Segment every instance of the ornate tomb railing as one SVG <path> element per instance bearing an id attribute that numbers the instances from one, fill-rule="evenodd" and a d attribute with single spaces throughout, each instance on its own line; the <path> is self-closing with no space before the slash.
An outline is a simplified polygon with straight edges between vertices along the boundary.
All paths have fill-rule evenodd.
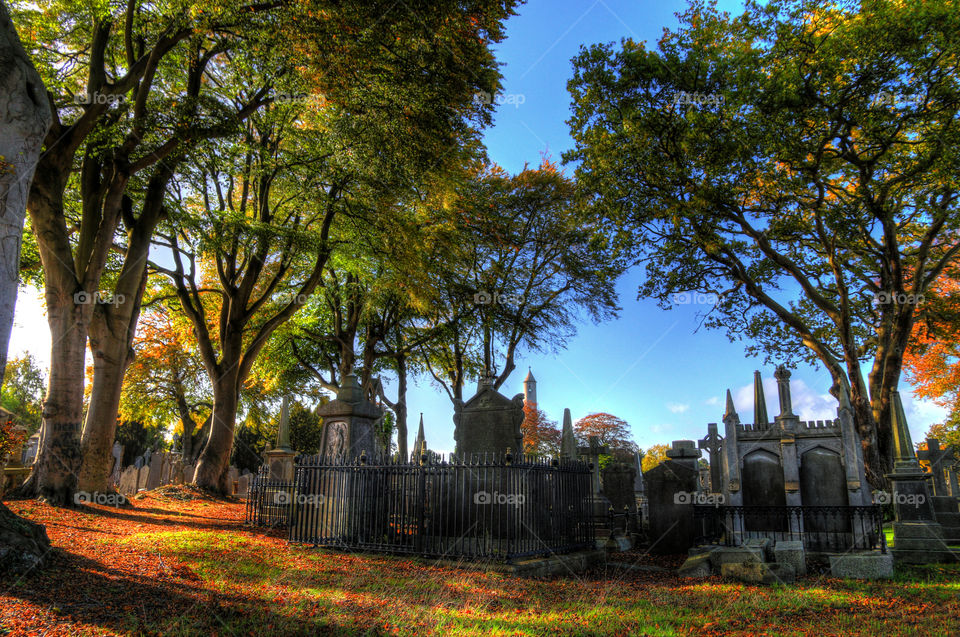
<path id="1" fill-rule="evenodd" d="M 352 461 L 314 456 L 297 458 L 293 483 L 268 480 L 265 468 L 252 483 L 247 511 L 248 524 L 287 526 L 290 542 L 345 549 L 441 557 L 509 561 L 520 558 L 581 550 L 594 546 L 594 522 L 590 508 L 591 472 L 588 463 L 518 456 L 489 454 L 463 459 L 454 456 L 425 458 L 415 463 L 362 457 Z"/>
<path id="2" fill-rule="evenodd" d="M 882 515 L 880 506 L 722 506 L 694 505 L 694 519 L 701 532 L 696 541 L 701 544 L 741 545 L 746 539 L 767 537 L 776 540 L 801 540 L 808 551 L 839 552 L 854 550 L 887 550 L 882 528 Z"/>

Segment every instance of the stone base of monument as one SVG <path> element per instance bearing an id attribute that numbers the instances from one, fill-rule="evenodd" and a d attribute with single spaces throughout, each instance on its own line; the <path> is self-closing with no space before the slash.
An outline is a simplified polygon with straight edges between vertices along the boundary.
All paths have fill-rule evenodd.
<path id="1" fill-rule="evenodd" d="M 915 564 L 960 562 L 960 550 L 951 550 L 947 545 L 942 526 L 934 522 L 919 521 L 921 522 L 895 522 L 893 526 L 894 530 L 894 539 L 892 553 L 896 562 Z"/>
<path id="2" fill-rule="evenodd" d="M 701 578 L 716 575 L 733 578 L 747 583 L 766 584 L 788 584 L 794 582 L 797 576 L 806 573 L 805 552 L 801 541 L 779 541 L 774 543 L 770 539 L 762 538 L 752 542 L 748 545 L 732 547 L 709 545 L 691 548 L 688 553 L 689 557 L 677 571 L 679 577 L 692 578 Z M 769 561 L 771 555 L 774 561 Z"/>
<path id="3" fill-rule="evenodd" d="M 931 498 L 936 520 L 943 528 L 943 537 L 946 543 L 951 544 L 960 544 L 960 508 L 958 508 L 958 498 L 951 496 L 935 496 Z"/>
<path id="4" fill-rule="evenodd" d="M 830 570 L 832 576 L 844 578 L 869 580 L 891 578 L 893 574 L 894 556 L 890 553 L 885 554 L 878 551 L 857 553 L 849 553 L 830 557 Z"/>
<path id="5" fill-rule="evenodd" d="M 797 576 L 805 575 L 807 571 L 806 564 L 806 552 L 802 541 L 777 541 L 773 548 L 774 561 L 778 563 L 787 563 L 793 566 Z"/>

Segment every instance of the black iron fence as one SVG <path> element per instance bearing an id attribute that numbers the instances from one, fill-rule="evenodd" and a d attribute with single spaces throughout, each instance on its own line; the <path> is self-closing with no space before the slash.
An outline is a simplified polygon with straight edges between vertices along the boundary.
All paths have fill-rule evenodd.
<path id="1" fill-rule="evenodd" d="M 462 459 L 455 456 L 414 463 L 385 459 L 348 461 L 314 456 L 297 458 L 293 483 L 270 480 L 265 467 L 252 483 L 246 521 L 259 525 L 287 526 L 291 542 L 349 549 L 442 557 L 510 561 L 518 558 L 569 552 L 594 545 L 594 522 L 590 508 L 591 472 L 588 464 L 574 461 L 493 454 Z"/>
<path id="2" fill-rule="evenodd" d="M 701 534 L 697 541 L 702 544 L 741 545 L 746 539 L 768 537 L 774 540 L 800 540 L 809 551 L 840 552 L 852 550 L 887 550 L 883 533 L 881 508 L 877 506 L 723 506 L 694 505 L 694 519 Z"/>

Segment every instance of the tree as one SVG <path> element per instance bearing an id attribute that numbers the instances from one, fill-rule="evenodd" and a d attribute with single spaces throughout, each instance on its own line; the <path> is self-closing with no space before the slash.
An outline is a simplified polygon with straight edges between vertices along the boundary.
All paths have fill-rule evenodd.
<path id="1" fill-rule="evenodd" d="M 650 447 L 644 452 L 641 463 L 641 468 L 644 473 L 652 469 L 663 462 L 667 460 L 666 452 L 670 450 L 670 446 L 665 444 L 658 444 Z"/>
<path id="2" fill-rule="evenodd" d="M 573 202 L 574 184 L 546 159 L 537 169 L 527 167 L 515 176 L 494 165 L 481 165 L 457 191 L 453 207 L 458 222 L 459 250 L 448 257 L 447 290 L 438 307 L 439 321 L 446 325 L 443 337 L 423 348 L 422 357 L 432 377 L 455 403 L 463 400 L 463 387 L 468 374 L 478 369 L 495 372 L 494 388 L 500 388 L 515 368 L 515 358 L 521 347 L 534 351 L 559 348 L 575 331 L 575 321 L 585 314 L 597 322 L 615 315 L 619 309 L 613 283 L 622 271 L 621 257 L 594 225 L 580 216 Z"/>
<path id="3" fill-rule="evenodd" d="M 524 452 L 539 455 L 555 455 L 559 454 L 562 433 L 556 422 L 552 420 L 541 410 L 531 410 L 524 406 L 525 417 L 521 427 L 523 434 Z"/>
<path id="4" fill-rule="evenodd" d="M 0 0 L 0 92 L 4 96 L 0 101 L 0 203 L 0 371 L 6 368 L 8 346 L 13 325 L 19 278 L 20 250 L 28 193 L 45 135 L 51 124 L 50 109 L 44 94 L 44 84 L 23 47 L 4 2 Z"/>
<path id="5" fill-rule="evenodd" d="M 166 429 L 171 423 L 179 423 L 174 430 L 180 438 L 180 450 L 185 460 L 194 460 L 199 450 L 194 446 L 200 443 L 199 436 L 211 412 L 210 390 L 188 321 L 159 301 L 149 303 L 149 307 L 139 320 L 138 331 L 133 343 L 135 357 L 125 376 L 119 411 L 122 420 L 130 420 Z"/>
<path id="6" fill-rule="evenodd" d="M 904 357 L 904 367 L 918 397 L 930 399 L 950 410 L 945 422 L 933 425 L 927 435 L 939 439 L 943 443 L 960 446 L 960 282 L 955 269 L 949 272 L 950 277 L 941 280 L 929 290 L 920 308 L 920 316 L 914 325 L 912 338 Z"/>
<path id="7" fill-rule="evenodd" d="M 580 445 L 588 445 L 590 437 L 595 436 L 599 439 L 600 444 L 608 447 L 611 455 L 622 461 L 632 459 L 638 448 L 632 439 L 628 423 L 620 418 L 603 412 L 589 414 L 573 423 L 575 437 Z"/>
<path id="8" fill-rule="evenodd" d="M 892 461 L 889 395 L 899 384 L 903 354 L 910 338 L 917 303 L 957 257 L 958 201 L 960 78 L 953 67 L 960 17 L 948 1 L 909 5 L 883 0 L 815 7 L 795 0 L 776 0 L 765 4 L 749 3 L 743 16 L 734 18 L 698 3 L 682 16 L 683 29 L 665 34 L 655 52 L 627 39 L 619 50 L 601 44 L 580 51 L 569 87 L 575 104 L 570 124 L 576 147 L 564 159 L 579 162 L 576 175 L 583 203 L 626 244 L 631 244 L 647 273 L 639 294 L 657 299 L 663 308 L 704 298 L 711 303 L 704 318 L 706 326 L 726 330 L 731 339 L 749 338 L 748 352 L 763 351 L 769 359 L 820 363 L 831 373 L 833 396 L 849 398 L 863 444 L 870 483 L 881 485 Z M 865 379 L 862 364 L 873 359 Z"/>
<path id="9" fill-rule="evenodd" d="M 43 398 L 45 386 L 45 377 L 43 372 L 32 355 L 28 354 L 7 361 L 4 384 L 0 393 L 0 406 L 13 413 L 18 424 L 24 426 L 31 433 L 38 431 L 42 421 Z"/>
<path id="10" fill-rule="evenodd" d="M 4 1 L 0 0 L 0 112 L 0 199 L 0 370 L 6 370 L 8 345 L 13 325 L 16 298 L 19 281 L 20 247 L 28 191 L 39 155 L 43 138 L 50 125 L 50 111 L 44 96 L 43 83 L 23 48 Z M 0 572 L 25 572 L 43 562 L 50 546 L 44 527 L 21 518 L 0 505 Z M 2 437 L 10 441 L 5 428 Z"/>

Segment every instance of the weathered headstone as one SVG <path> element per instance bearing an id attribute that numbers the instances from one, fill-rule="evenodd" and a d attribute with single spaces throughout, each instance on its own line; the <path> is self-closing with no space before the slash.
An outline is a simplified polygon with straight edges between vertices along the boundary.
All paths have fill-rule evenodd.
<path id="1" fill-rule="evenodd" d="M 150 458 L 148 475 L 146 489 L 151 490 L 158 488 L 162 483 L 162 475 L 164 459 L 164 453 L 153 453 Z"/>
<path id="2" fill-rule="evenodd" d="M 486 375 L 479 380 L 477 393 L 464 403 L 455 404 L 454 424 L 457 455 L 463 458 L 469 458 L 477 454 L 503 454 L 510 450 L 518 454 L 523 448 L 523 439 L 521 426 L 524 419 L 523 404 L 523 394 L 516 394 L 512 400 L 501 394 L 494 389 L 495 378 L 491 375 Z"/>
<path id="3" fill-rule="evenodd" d="M 684 553 L 694 545 L 697 533 L 693 515 L 693 507 L 698 478 L 697 459 L 700 453 L 693 445 L 692 441 L 674 441 L 672 448 L 668 453 L 668 459 L 644 474 L 644 480 L 648 505 L 650 552 L 656 554 L 675 554 Z"/>
<path id="4" fill-rule="evenodd" d="M 619 462 L 611 462 L 602 471 L 602 492 L 616 512 L 622 512 L 625 508 L 632 513 L 636 512 L 636 499 L 634 493 L 634 485 L 637 471 L 630 465 Z"/>
<path id="5" fill-rule="evenodd" d="M 711 492 L 718 492 L 722 491 L 722 448 L 723 439 L 718 433 L 718 427 L 716 423 L 708 423 L 708 434 L 702 439 L 698 441 L 698 448 L 705 451 L 709 454 L 709 469 L 710 475 L 709 484 Z"/>
<path id="6" fill-rule="evenodd" d="M 124 447 L 119 442 L 115 442 L 111 450 L 114 461 L 114 465 L 111 474 L 111 482 L 118 485 L 122 469 L 122 462 Z"/>
<path id="7" fill-rule="evenodd" d="M 946 467 L 954 460 L 952 452 L 949 448 L 941 448 L 939 444 L 939 440 L 935 438 L 926 438 L 927 449 L 916 452 L 918 459 L 926 461 L 929 465 L 931 470 L 934 493 L 937 496 L 945 496 L 949 495 L 949 491 L 946 476 Z"/>
<path id="8" fill-rule="evenodd" d="M 245 474 L 240 476 L 239 477 L 237 483 L 237 490 L 236 495 L 241 498 L 247 498 L 249 492 L 249 488 L 251 479 L 251 474 Z"/>
<path id="9" fill-rule="evenodd" d="M 150 471 L 150 466 L 144 465 L 138 469 L 137 490 L 146 490 L 147 488 L 149 475 Z"/>
<path id="10" fill-rule="evenodd" d="M 196 466 L 193 464 L 185 464 L 183 467 L 183 481 L 188 484 L 193 483 L 195 475 L 196 470 Z"/>
<path id="11" fill-rule="evenodd" d="M 137 492 L 139 475 L 139 469 L 131 465 L 126 468 L 121 474 L 118 490 L 125 495 L 133 495 Z"/>
<path id="12" fill-rule="evenodd" d="M 228 467 L 228 495 L 231 495 L 235 493 L 236 486 L 239 479 L 239 470 L 233 466 Z"/>

